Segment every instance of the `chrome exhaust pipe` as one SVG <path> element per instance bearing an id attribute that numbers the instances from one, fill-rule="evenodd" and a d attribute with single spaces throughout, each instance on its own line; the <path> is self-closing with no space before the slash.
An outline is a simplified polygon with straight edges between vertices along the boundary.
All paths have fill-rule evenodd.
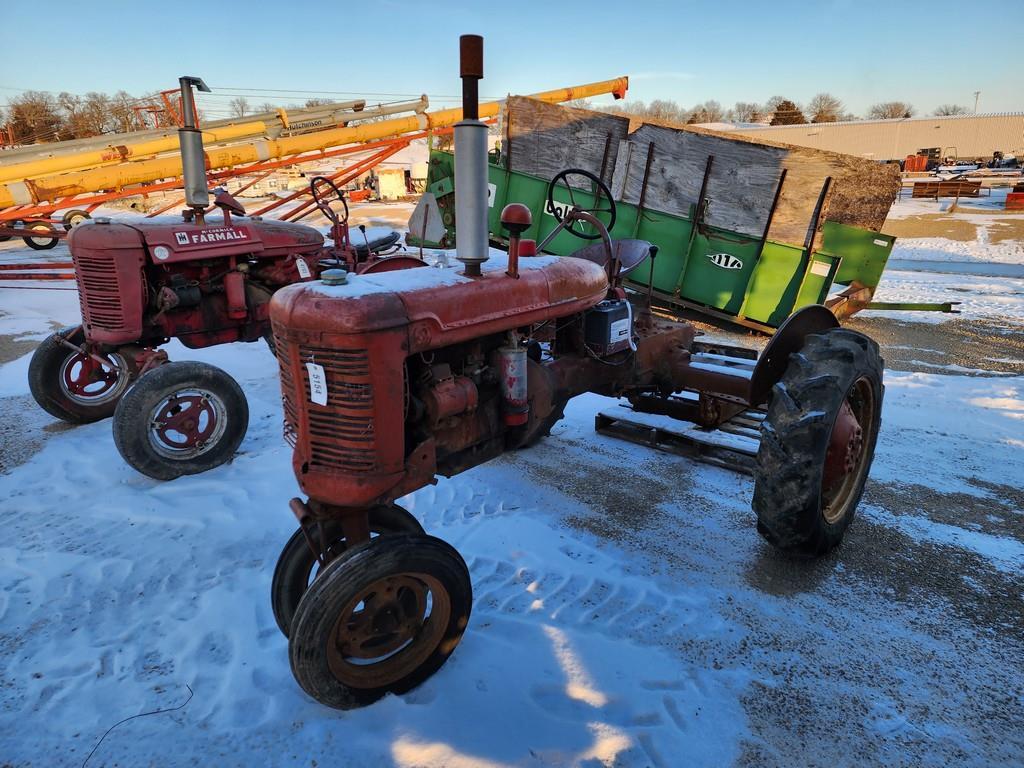
<path id="1" fill-rule="evenodd" d="M 463 87 L 463 119 L 454 126 L 456 249 L 456 258 L 465 265 L 464 275 L 480 276 L 481 266 L 489 257 L 489 244 L 487 215 L 488 185 L 487 160 L 488 126 L 479 120 L 478 82 L 483 76 L 483 38 L 478 35 L 461 35 L 460 40 L 460 75 Z"/>
<path id="2" fill-rule="evenodd" d="M 202 221 L 204 209 L 209 206 L 210 196 L 207 184 L 205 156 L 201 129 L 197 126 L 195 104 L 192 88 L 194 86 L 202 92 L 210 92 L 209 88 L 201 78 L 190 76 L 179 77 L 183 124 L 178 132 L 183 174 L 186 205 L 193 209 L 197 220 Z"/>

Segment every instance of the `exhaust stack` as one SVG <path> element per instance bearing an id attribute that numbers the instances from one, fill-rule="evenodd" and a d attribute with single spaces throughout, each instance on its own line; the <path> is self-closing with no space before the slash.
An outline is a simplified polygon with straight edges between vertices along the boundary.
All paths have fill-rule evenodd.
<path id="1" fill-rule="evenodd" d="M 197 127 L 195 104 L 192 88 L 194 86 L 202 92 L 210 92 L 209 88 L 201 78 L 190 76 L 179 77 L 183 123 L 183 127 L 178 130 L 186 204 L 193 210 L 198 221 L 202 222 L 204 209 L 209 205 L 210 197 L 207 185 L 204 148 L 201 130 Z"/>
<path id="2" fill-rule="evenodd" d="M 454 127 L 455 162 L 456 258 L 465 265 L 464 275 L 478 277 L 481 273 L 481 264 L 487 260 L 489 244 L 487 214 L 488 209 L 487 152 L 488 126 L 479 120 L 478 82 L 483 76 L 483 38 L 478 35 L 461 35 L 460 40 L 460 75 L 463 87 L 463 119 Z"/>

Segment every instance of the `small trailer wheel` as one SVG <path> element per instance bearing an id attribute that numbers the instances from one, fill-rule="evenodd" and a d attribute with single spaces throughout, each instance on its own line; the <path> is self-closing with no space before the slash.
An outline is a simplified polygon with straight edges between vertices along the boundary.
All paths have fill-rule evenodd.
<path id="1" fill-rule="evenodd" d="M 88 354 L 71 349 L 61 343 L 62 339 L 79 348 L 86 342 L 83 330 L 80 326 L 76 328 L 66 328 L 50 336 L 37 347 L 29 363 L 28 380 L 31 393 L 41 408 L 56 418 L 72 423 L 90 423 L 112 416 L 119 400 L 128 388 L 135 375 L 126 358 L 117 352 L 95 353 L 105 364 Z"/>
<path id="2" fill-rule="evenodd" d="M 379 537 L 346 550 L 316 579 L 302 598 L 292 623 L 289 650 L 292 673 L 305 692 L 322 704 L 339 709 L 352 709 L 369 704 L 389 692 L 403 693 L 419 685 L 441 667 L 459 643 L 468 623 L 472 605 L 472 589 L 468 569 L 458 552 L 444 541 L 430 536 L 405 534 Z"/>
<path id="3" fill-rule="evenodd" d="M 38 233 L 30 236 L 23 236 L 22 239 L 30 248 L 37 250 L 46 250 L 54 248 L 58 242 L 58 238 L 47 235 L 55 231 L 53 227 L 45 222 L 36 222 L 27 225 L 26 230 Z"/>
<path id="4" fill-rule="evenodd" d="M 312 581 L 318 577 L 321 571 L 318 561 L 311 550 L 301 528 L 294 532 L 281 552 L 273 575 L 271 587 L 271 604 L 275 620 L 284 637 L 289 637 L 292 620 L 300 601 Z M 424 534 L 424 530 L 418 520 L 405 509 L 395 504 L 375 507 L 369 511 L 369 525 L 372 536 L 388 535 L 401 533 Z M 327 565 L 346 549 L 346 542 L 340 521 L 332 519 L 322 522 L 324 538 L 327 543 Z M 319 543 L 316 529 L 310 532 L 315 543 Z"/>
<path id="5" fill-rule="evenodd" d="M 188 361 L 167 363 L 144 375 L 131 387 L 118 404 L 114 414 L 113 431 L 115 444 L 125 461 L 141 473 L 158 480 L 169 480 L 184 475 L 201 473 L 225 463 L 234 455 L 247 430 L 248 408 L 244 394 L 235 380 L 221 369 L 204 363 Z"/>
<path id="6" fill-rule="evenodd" d="M 62 220 L 62 224 L 65 230 L 68 231 L 92 218 L 87 211 L 79 209 L 73 209 L 64 213 Z"/>
<path id="7" fill-rule="evenodd" d="M 753 502 L 759 532 L 775 547 L 795 555 L 820 556 L 839 544 L 855 513 L 870 469 L 880 425 L 884 389 L 882 383 L 883 362 L 876 343 L 861 333 L 839 328 L 808 336 L 801 351 L 792 354 L 782 379 L 772 389 L 767 415 L 762 424 L 761 442 L 754 469 L 755 484 Z"/>

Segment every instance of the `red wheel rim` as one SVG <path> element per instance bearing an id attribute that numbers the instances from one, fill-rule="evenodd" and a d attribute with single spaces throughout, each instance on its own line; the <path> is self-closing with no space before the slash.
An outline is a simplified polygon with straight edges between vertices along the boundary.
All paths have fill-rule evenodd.
<path id="1" fill-rule="evenodd" d="M 69 355 L 64 361 L 60 373 L 62 387 L 65 393 L 73 400 L 90 404 L 94 404 L 108 400 L 118 395 L 123 388 L 127 378 L 124 371 L 124 361 L 118 356 L 110 355 L 104 356 L 109 364 L 103 365 L 90 355 L 79 352 Z"/>
<path id="2" fill-rule="evenodd" d="M 227 421 L 225 406 L 218 396 L 205 390 L 191 389 L 173 393 L 161 401 L 151 413 L 149 434 L 152 447 L 163 456 L 176 459 L 192 458 L 210 450 L 224 433 Z"/>
<path id="3" fill-rule="evenodd" d="M 868 458 L 871 436 L 876 420 L 877 402 L 871 380 L 862 376 L 851 387 L 838 412 L 831 432 L 822 475 L 821 493 L 822 513 L 828 523 L 834 524 L 846 515 L 854 501 L 868 467 Z"/>

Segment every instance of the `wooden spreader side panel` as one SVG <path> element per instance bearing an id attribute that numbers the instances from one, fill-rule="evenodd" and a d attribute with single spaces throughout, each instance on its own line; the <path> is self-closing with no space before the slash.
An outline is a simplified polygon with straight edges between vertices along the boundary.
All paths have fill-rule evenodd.
<path id="1" fill-rule="evenodd" d="M 504 136 L 510 170 L 549 179 L 566 167 L 583 168 L 603 177 L 617 200 L 688 218 L 700 195 L 709 157 L 713 157 L 706 185 L 707 225 L 760 240 L 766 229 L 768 240 L 800 246 L 807 244 L 814 222 L 818 222 L 810 242 L 813 248 L 820 244 L 820 228 L 826 220 L 879 232 L 900 186 L 899 167 L 854 156 L 717 132 L 690 126 L 666 125 L 544 103 L 524 97 L 512 97 L 506 102 Z M 786 175 L 775 211 L 770 217 L 772 201 L 784 169 Z"/>

